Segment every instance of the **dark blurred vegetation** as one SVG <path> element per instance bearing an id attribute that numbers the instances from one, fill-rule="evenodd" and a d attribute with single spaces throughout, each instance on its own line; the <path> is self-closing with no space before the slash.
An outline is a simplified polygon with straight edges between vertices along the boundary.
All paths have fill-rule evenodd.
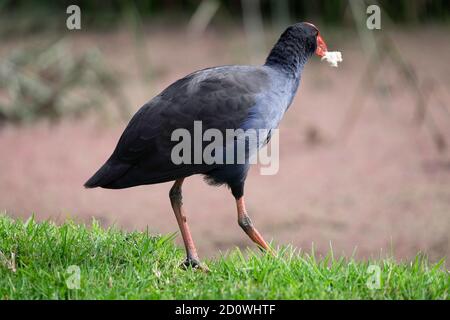
<path id="1" fill-rule="evenodd" d="M 81 117 L 94 108 L 96 112 L 102 112 L 102 119 L 108 119 L 111 113 L 103 108 L 105 99 L 113 100 L 117 108 L 117 115 L 126 119 L 129 116 L 125 100 L 118 87 L 119 85 L 112 74 L 104 63 L 101 54 L 95 49 L 90 50 L 79 56 L 75 56 L 70 53 L 70 47 L 62 40 L 43 46 L 36 46 L 13 50 L 11 54 L 0 61 L 0 127 L 5 122 L 17 124 L 36 121 L 41 119 L 58 120 L 63 117 Z"/>
<path id="2" fill-rule="evenodd" d="M 72 4 L 77 4 L 82 8 L 83 26 L 106 28 L 117 26 L 137 15 L 144 21 L 162 21 L 174 24 L 184 23 L 195 11 L 202 0 L 136 0 L 132 1 L 118 0 L 93 1 L 89 0 L 74 1 L 70 0 L 55 1 L 47 0 L 36 1 L 22 0 L 0 0 L 0 19 L 7 21 L 11 21 L 15 23 L 2 23 L 3 35 L 12 28 L 36 31 L 43 29 L 56 28 L 60 27 L 66 22 L 61 17 L 61 10 Z M 312 18 L 325 24 L 338 25 L 352 25 L 352 18 L 348 11 L 348 0 L 260 0 L 261 11 L 265 20 L 273 21 L 273 16 L 284 16 L 293 21 L 298 21 L 308 18 Z M 395 23 L 410 24 L 429 22 L 448 22 L 450 18 L 450 0 L 380 0 L 378 1 L 365 1 L 367 5 L 372 4 L 379 4 Z M 217 20 L 224 22 L 240 23 L 242 14 L 242 0 L 209 0 L 220 2 L 220 8 L 217 14 Z"/>

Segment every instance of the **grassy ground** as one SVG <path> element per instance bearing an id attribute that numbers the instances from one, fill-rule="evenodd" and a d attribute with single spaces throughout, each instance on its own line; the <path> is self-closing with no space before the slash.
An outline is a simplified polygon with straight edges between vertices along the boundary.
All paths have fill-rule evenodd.
<path id="1" fill-rule="evenodd" d="M 392 260 L 361 262 L 343 258 L 335 259 L 332 254 L 317 260 L 313 254 L 298 253 L 291 248 L 283 248 L 278 251 L 278 258 L 259 253 L 250 253 L 245 257 L 238 249 L 214 261 L 205 261 L 212 271 L 207 274 L 194 270 L 182 271 L 179 266 L 183 259 L 183 251 L 172 243 L 173 236 L 152 236 L 144 232 L 127 233 L 113 229 L 103 230 L 95 221 L 88 227 L 68 222 L 61 226 L 57 226 L 50 222 L 36 223 L 32 218 L 22 223 L 0 215 L 0 298 L 5 299 L 323 299 L 449 299 L 448 294 L 450 283 L 448 270 L 445 270 L 443 261 L 432 266 L 420 255 L 411 263 L 397 263 Z M 376 277 L 378 266 L 380 271 L 378 290 Z"/>

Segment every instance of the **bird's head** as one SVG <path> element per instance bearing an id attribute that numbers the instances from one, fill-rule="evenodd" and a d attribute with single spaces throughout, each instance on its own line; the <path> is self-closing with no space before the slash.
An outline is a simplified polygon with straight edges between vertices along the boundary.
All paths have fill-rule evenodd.
<path id="1" fill-rule="evenodd" d="M 314 53 L 322 58 L 328 50 L 326 44 L 321 36 L 319 31 L 317 27 L 312 24 L 308 22 L 302 22 L 293 25 L 289 27 L 285 32 L 290 34 L 291 37 L 293 37 L 302 44 L 305 50 L 305 54 L 309 56 Z"/>
<path id="2" fill-rule="evenodd" d="M 331 64 L 336 67 L 338 62 L 342 62 L 342 56 L 340 52 L 329 52 L 325 43 L 317 27 L 310 23 L 306 22 L 302 22 L 291 25 L 287 28 L 280 37 L 278 41 L 272 49 L 266 61 L 266 65 L 272 65 L 292 73 L 298 76 L 303 68 L 309 57 L 311 57 L 314 53 Z"/>

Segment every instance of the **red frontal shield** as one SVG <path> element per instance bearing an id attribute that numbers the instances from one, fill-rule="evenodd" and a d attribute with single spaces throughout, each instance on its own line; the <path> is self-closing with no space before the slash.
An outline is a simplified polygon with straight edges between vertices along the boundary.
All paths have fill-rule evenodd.
<path id="1" fill-rule="evenodd" d="M 323 57 L 328 50 L 326 45 L 324 41 L 320 35 L 321 34 L 318 34 L 316 39 L 317 43 L 317 47 L 315 52 L 318 56 Z"/>

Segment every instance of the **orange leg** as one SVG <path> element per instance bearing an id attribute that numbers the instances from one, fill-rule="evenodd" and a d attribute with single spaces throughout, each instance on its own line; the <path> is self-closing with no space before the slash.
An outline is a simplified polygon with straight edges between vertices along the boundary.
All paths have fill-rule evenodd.
<path id="1" fill-rule="evenodd" d="M 178 223 L 182 236 L 187 256 L 184 266 L 189 267 L 198 268 L 207 272 L 207 268 L 200 265 L 199 258 L 187 223 L 186 218 L 185 212 L 182 203 L 182 189 L 181 189 L 184 179 L 176 180 L 169 193 L 170 201 Z"/>
<path id="2" fill-rule="evenodd" d="M 236 200 L 237 209 L 238 213 L 238 224 L 251 239 L 254 242 L 260 247 L 265 250 L 273 254 L 272 250 L 266 242 L 258 231 L 253 225 L 251 220 L 246 212 L 244 197 L 242 196 Z"/>

